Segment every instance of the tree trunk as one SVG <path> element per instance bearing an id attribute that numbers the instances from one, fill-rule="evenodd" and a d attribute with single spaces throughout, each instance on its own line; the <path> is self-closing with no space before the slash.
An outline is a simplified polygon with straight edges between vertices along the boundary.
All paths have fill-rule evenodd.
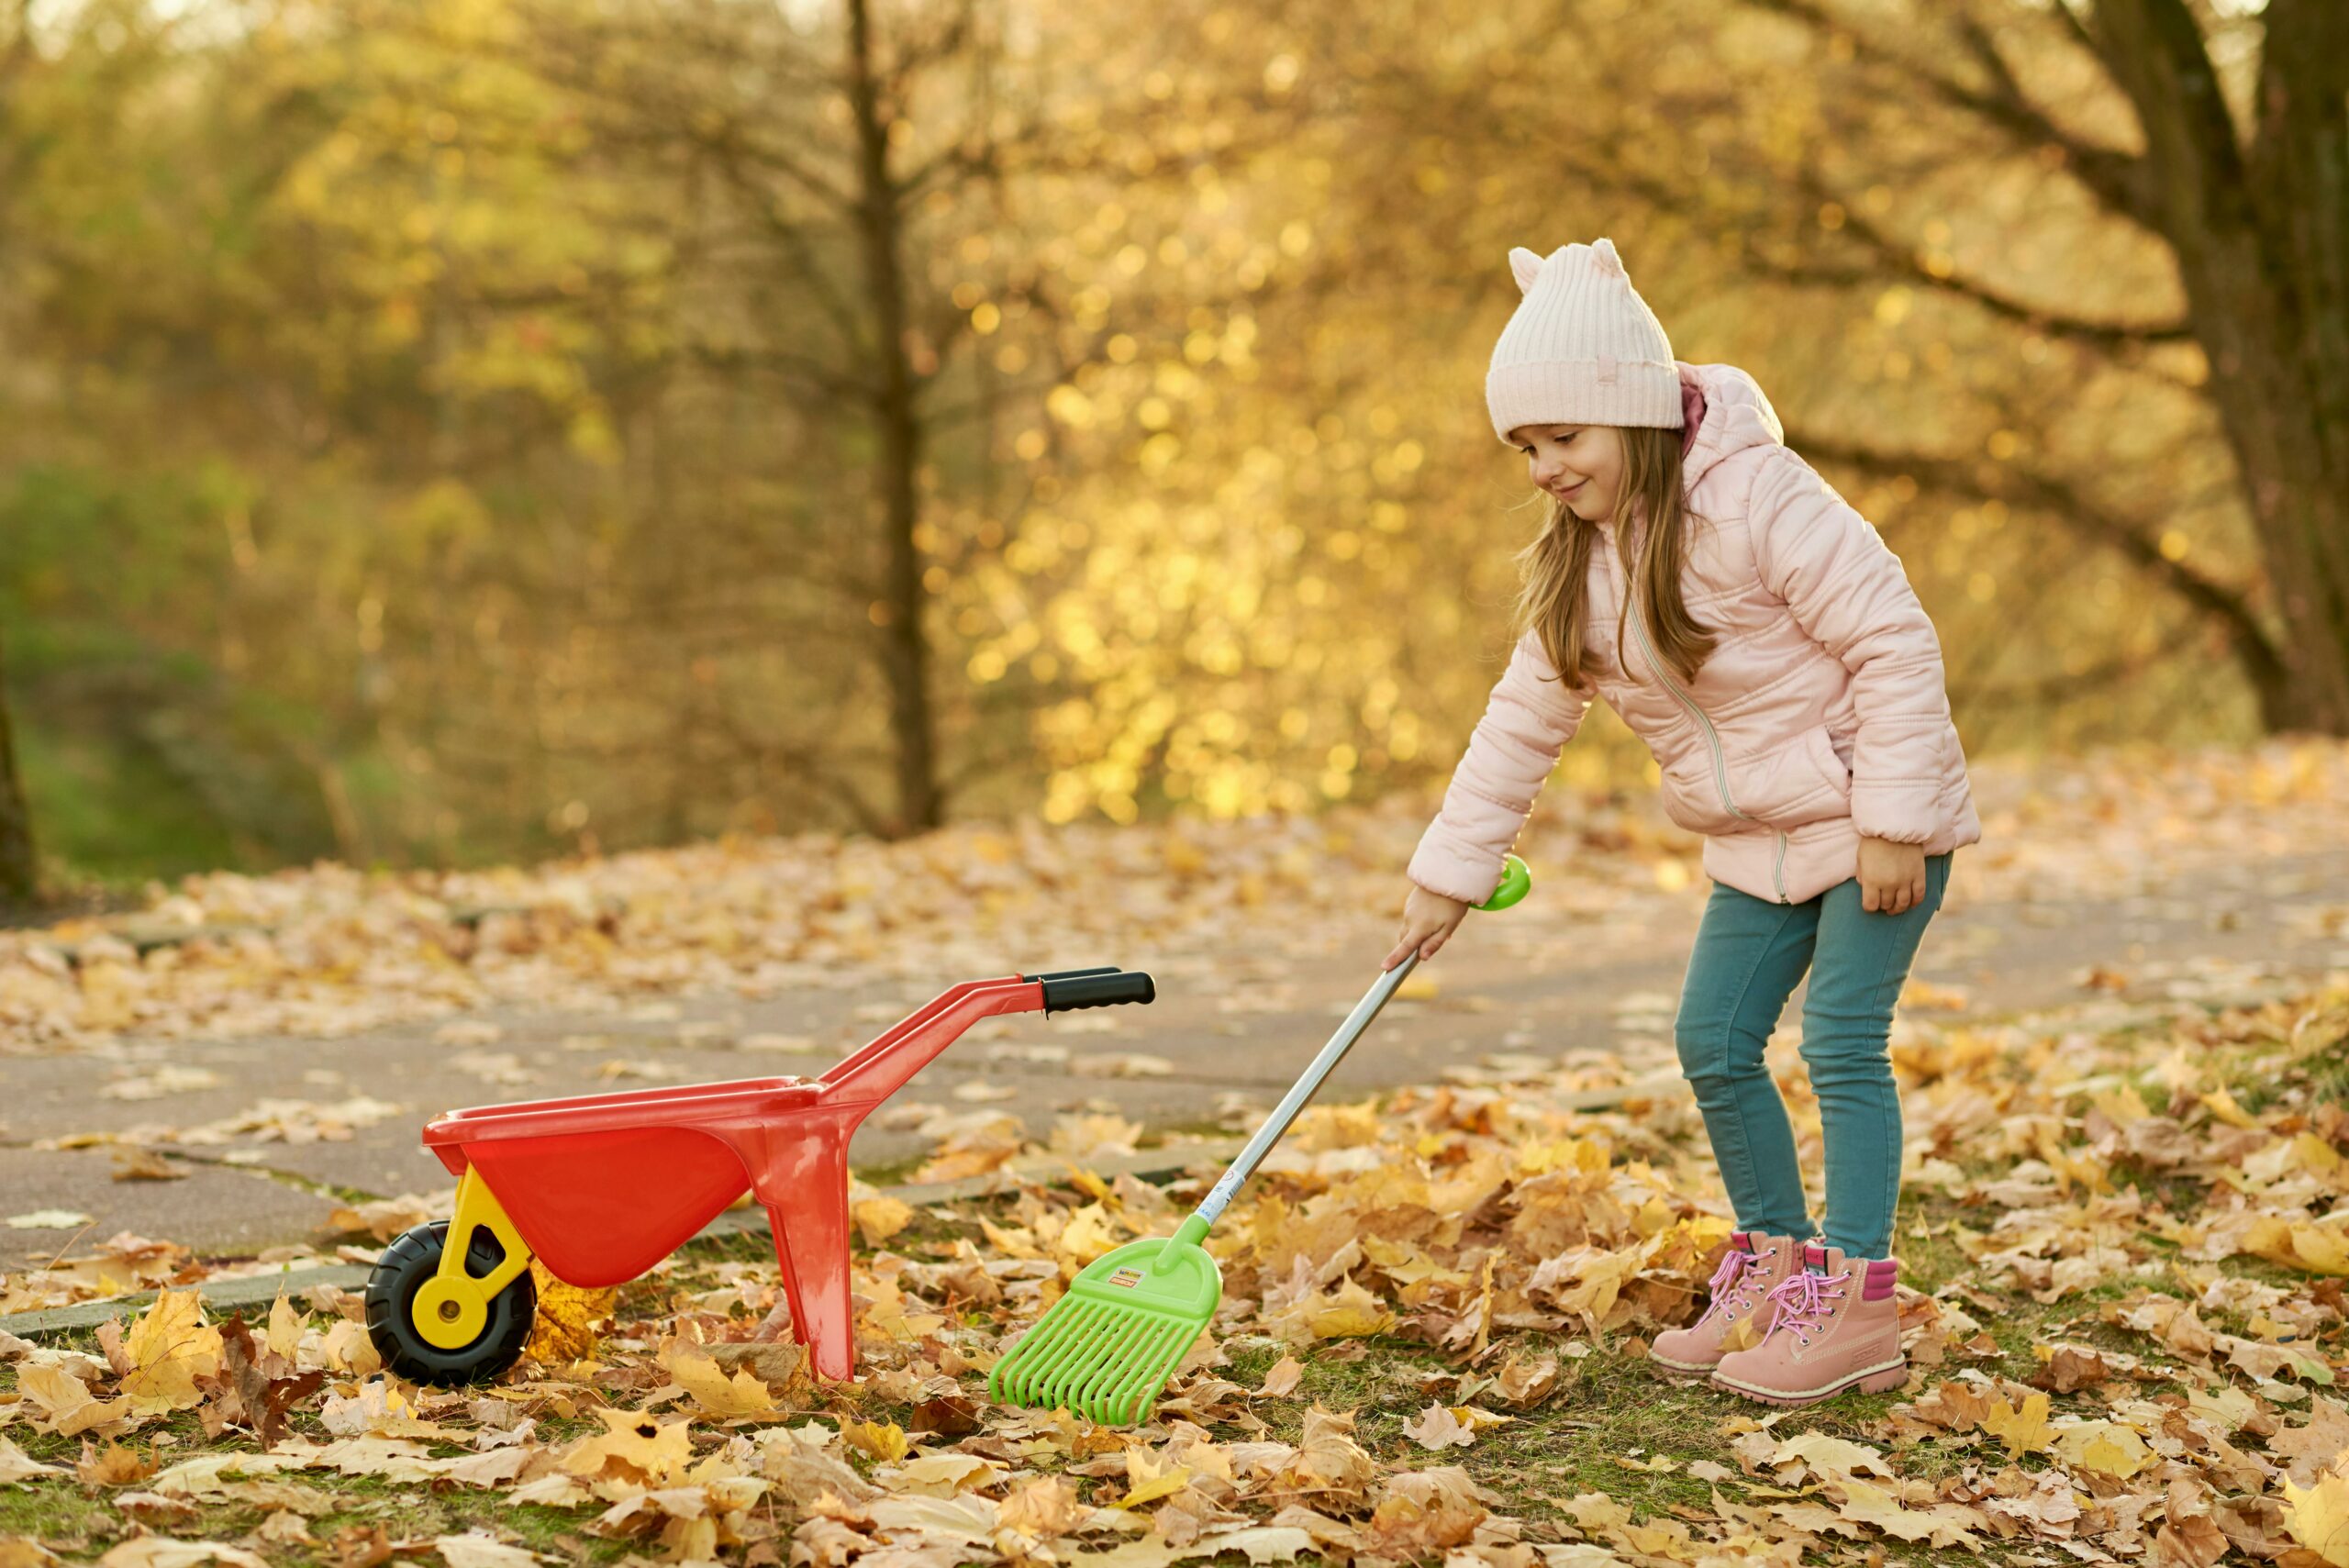
<path id="1" fill-rule="evenodd" d="M 2233 452 L 2284 626 L 2281 651 L 2290 678 L 2280 728 L 2349 736 L 2349 9 L 2335 0 L 2273 0 L 2267 9 L 2254 139 L 2245 149 L 2223 97 L 2198 24 L 2181 0 L 2103 0 L 2095 10 L 2095 39 L 2109 69 L 2136 109 L 2156 180 L 2147 218 L 2171 243 L 2210 372 L 2210 395 Z"/>
<path id="2" fill-rule="evenodd" d="M 40 892 L 37 853 L 27 802 L 16 765 L 9 708 L 5 689 L 5 659 L 0 657 L 0 903 L 25 906 L 37 902 Z"/>
<path id="3" fill-rule="evenodd" d="M 876 604 L 890 699 L 899 831 L 912 834 L 941 826 L 942 797 L 937 776 L 935 716 L 927 684 L 928 659 L 921 553 L 915 536 L 920 505 L 918 484 L 923 444 L 907 338 L 908 313 L 899 254 L 902 213 L 888 165 L 889 122 L 896 106 L 883 109 L 874 72 L 869 0 L 850 0 L 850 99 L 857 128 L 860 195 L 856 217 L 878 338 L 874 347 L 880 376 L 875 410 L 882 432 L 882 519 L 886 560 L 881 595 Z"/>

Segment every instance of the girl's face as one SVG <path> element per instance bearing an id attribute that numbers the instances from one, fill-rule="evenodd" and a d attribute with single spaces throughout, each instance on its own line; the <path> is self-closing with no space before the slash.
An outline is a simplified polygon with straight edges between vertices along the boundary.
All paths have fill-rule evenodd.
<path id="1" fill-rule="evenodd" d="M 1511 439 L 1529 457 L 1529 476 L 1538 488 L 1561 498 L 1580 519 L 1597 524 L 1612 517 L 1620 489 L 1624 462 L 1620 434 L 1615 427 L 1561 425 L 1520 426 L 1510 432 Z"/>

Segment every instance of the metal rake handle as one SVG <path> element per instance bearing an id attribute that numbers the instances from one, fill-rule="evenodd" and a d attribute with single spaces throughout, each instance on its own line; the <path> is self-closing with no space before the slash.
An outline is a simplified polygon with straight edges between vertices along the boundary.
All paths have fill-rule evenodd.
<path id="1" fill-rule="evenodd" d="M 1383 973 L 1216 1184 L 1197 1210 L 1195 1218 L 1211 1225 L 1275 1144 L 1419 962 L 1416 949 L 1392 969 Z"/>
<path id="2" fill-rule="evenodd" d="M 1337 1067 L 1419 961 L 1416 946 L 1405 958 L 1377 979 L 1208 1195 L 1185 1229 L 1203 1233 L 1219 1216 L 1240 1186 L 1246 1182 L 1333 1070 Z M 1522 898 L 1531 883 L 1523 860 L 1511 853 L 1506 860 L 1502 880 L 1487 901 L 1471 907 L 1490 910 L 1505 908 Z"/>

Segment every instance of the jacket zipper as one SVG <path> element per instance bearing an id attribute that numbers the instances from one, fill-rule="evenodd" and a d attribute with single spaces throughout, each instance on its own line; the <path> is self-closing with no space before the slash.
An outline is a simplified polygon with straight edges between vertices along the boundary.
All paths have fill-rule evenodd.
<path id="1" fill-rule="evenodd" d="M 1647 636 L 1643 624 L 1639 620 L 1626 583 L 1622 606 L 1660 682 L 1695 716 L 1706 735 L 1712 757 L 1717 787 L 1725 808 L 1743 820 L 1755 820 L 1736 806 L 1728 790 L 1723 753 L 1714 728 L 1699 706 L 1669 677 Z M 1783 882 L 1783 866 L 1787 840 L 1784 830 L 1774 830 L 1776 841 L 1773 880 L 1781 904 L 1789 904 Z"/>

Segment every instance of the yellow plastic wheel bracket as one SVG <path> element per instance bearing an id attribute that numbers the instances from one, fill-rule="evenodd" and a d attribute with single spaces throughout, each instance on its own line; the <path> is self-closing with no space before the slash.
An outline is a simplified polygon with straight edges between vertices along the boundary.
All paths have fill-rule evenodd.
<path id="1" fill-rule="evenodd" d="M 477 1168 L 469 1166 L 460 1181 L 455 1207 L 436 1274 L 418 1287 L 410 1308 L 413 1326 L 420 1337 L 439 1349 L 459 1350 L 476 1340 L 487 1325 L 489 1303 L 529 1265 L 530 1252 Z M 477 1227 L 486 1226 L 503 1247 L 504 1260 L 486 1275 L 475 1279 L 467 1270 L 470 1244 Z"/>

